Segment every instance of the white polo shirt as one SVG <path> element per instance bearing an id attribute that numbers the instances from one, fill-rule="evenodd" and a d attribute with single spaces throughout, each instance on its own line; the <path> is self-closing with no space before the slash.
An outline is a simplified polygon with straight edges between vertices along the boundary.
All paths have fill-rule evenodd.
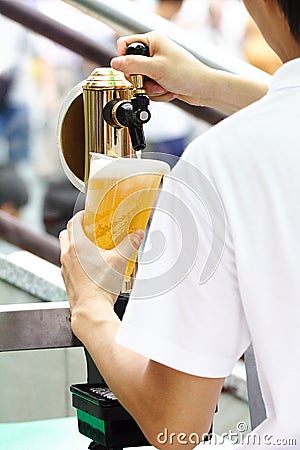
<path id="1" fill-rule="evenodd" d="M 207 377 L 226 377 L 234 365 L 252 340 L 254 348 L 262 391 L 267 411 L 267 419 L 254 431 L 261 434 L 261 448 L 284 443 L 284 449 L 300 447 L 300 388 L 300 277 L 299 273 L 300 229 L 300 58 L 284 64 L 274 75 L 269 92 L 264 98 L 228 118 L 195 140 L 187 149 L 166 183 L 153 218 L 148 241 L 139 266 L 138 276 L 117 339 L 119 343 L 158 362 L 187 373 Z M 290 445 L 283 439 L 296 439 L 297 447 L 293 440 Z M 258 448 L 250 442 L 245 448 Z"/>

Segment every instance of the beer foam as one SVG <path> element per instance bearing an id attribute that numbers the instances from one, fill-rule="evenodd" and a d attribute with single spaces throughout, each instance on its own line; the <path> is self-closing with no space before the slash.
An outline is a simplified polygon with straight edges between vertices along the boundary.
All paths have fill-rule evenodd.
<path id="1" fill-rule="evenodd" d="M 97 154 L 97 157 L 92 158 L 90 168 L 90 177 L 97 178 L 122 178 L 144 173 L 157 173 L 165 175 L 170 172 L 170 168 L 167 163 L 159 160 L 127 158 L 117 158 L 109 157 L 105 155 Z"/>

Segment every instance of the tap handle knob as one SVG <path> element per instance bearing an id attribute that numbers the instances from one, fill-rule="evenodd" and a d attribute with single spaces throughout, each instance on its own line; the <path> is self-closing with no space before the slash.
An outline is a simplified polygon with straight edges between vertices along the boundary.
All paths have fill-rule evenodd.
<path id="1" fill-rule="evenodd" d="M 131 74 L 131 80 L 133 87 L 133 96 L 131 100 L 131 105 L 132 109 L 129 115 L 127 111 L 127 114 L 129 118 L 126 122 L 128 127 L 133 147 L 137 151 L 143 150 L 146 146 L 146 143 L 143 129 L 143 125 L 149 121 L 151 116 L 149 109 L 148 111 L 149 99 L 143 86 L 144 80 L 144 76 L 140 74 Z M 128 45 L 126 52 L 127 55 L 140 55 L 150 57 L 149 47 L 139 41 Z"/>
<path id="2" fill-rule="evenodd" d="M 130 44 L 127 48 L 126 53 L 128 55 L 140 55 L 149 57 L 150 55 L 148 46 L 140 42 Z M 144 82 L 144 76 L 140 74 L 131 74 L 131 81 L 133 85 L 134 91 L 134 95 L 138 95 L 141 94 L 145 96 L 146 92 L 143 86 Z"/>
<path id="3" fill-rule="evenodd" d="M 145 45 L 146 44 L 139 42 L 135 42 L 137 43 L 133 43 L 128 46 L 126 52 L 127 55 L 140 55 L 149 57 L 150 56 L 149 47 Z"/>

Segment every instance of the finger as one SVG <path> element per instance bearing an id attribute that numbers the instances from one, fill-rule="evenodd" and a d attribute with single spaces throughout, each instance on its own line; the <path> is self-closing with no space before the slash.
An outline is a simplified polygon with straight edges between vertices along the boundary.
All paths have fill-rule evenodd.
<path id="1" fill-rule="evenodd" d="M 67 248 L 69 244 L 69 238 L 68 233 L 66 229 L 65 229 L 61 231 L 59 235 L 60 246 L 62 251 L 65 251 Z"/>
<path id="2" fill-rule="evenodd" d="M 149 58 L 144 56 L 139 55 L 118 57 L 111 60 L 111 66 L 116 70 L 122 71 L 129 82 L 131 79 L 130 74 L 134 73 L 138 73 L 144 75 L 148 77 L 148 79 L 145 83 L 145 87 L 147 94 L 151 99 L 155 101 L 168 102 L 178 98 L 178 94 L 173 93 L 168 91 L 156 82 L 154 80 L 156 77 L 155 68 Z"/>
<path id="3" fill-rule="evenodd" d="M 145 234 L 143 230 L 138 230 L 124 238 L 122 242 L 116 247 L 116 251 L 124 258 L 127 260 L 129 260 L 133 253 L 137 251 L 139 248 L 144 238 Z"/>
<path id="4" fill-rule="evenodd" d="M 170 102 L 178 98 L 178 96 L 177 94 L 171 93 L 168 92 L 168 93 L 161 95 L 152 95 L 148 94 L 151 100 L 155 102 Z"/>
<path id="5" fill-rule="evenodd" d="M 119 55 L 126 55 L 126 51 L 129 44 L 136 42 L 142 42 L 147 45 L 149 46 L 148 32 L 144 34 L 136 34 L 122 37 L 117 40 L 117 50 Z"/>
<path id="6" fill-rule="evenodd" d="M 84 211 L 79 211 L 73 216 L 71 220 L 68 221 L 67 225 L 67 229 L 70 242 L 73 244 L 75 243 L 74 240 L 74 227 L 78 227 L 82 228 L 84 215 Z"/>
<path id="7" fill-rule="evenodd" d="M 131 83 L 131 74 L 137 72 L 147 76 L 144 81 L 144 87 L 146 90 L 147 94 L 150 98 L 163 95 L 168 94 L 171 100 L 160 100 L 163 101 L 169 101 L 176 98 L 176 94 L 170 93 L 150 77 L 154 77 L 154 73 L 151 66 L 149 64 L 149 58 L 142 56 L 138 55 L 134 55 L 134 57 L 128 56 L 112 58 L 111 65 L 113 69 L 123 72 L 127 80 Z"/>
<path id="8" fill-rule="evenodd" d="M 67 231 L 69 239 L 70 240 L 72 236 L 73 232 L 72 234 L 73 222 L 73 218 L 71 219 L 67 222 Z"/>
<path id="9" fill-rule="evenodd" d="M 59 237 L 61 253 L 60 256 L 60 262 L 62 265 L 62 260 L 63 256 L 66 252 L 69 246 L 69 240 L 68 231 L 65 229 L 60 232 Z"/>
<path id="10" fill-rule="evenodd" d="M 168 91 L 153 80 L 148 79 L 146 80 L 145 78 L 144 83 L 144 87 L 146 90 L 148 95 L 151 96 L 165 95 Z"/>
<path id="11" fill-rule="evenodd" d="M 149 60 L 149 58 L 145 56 L 139 55 L 129 55 L 125 56 L 120 56 L 116 57 L 111 60 L 111 67 L 116 70 L 123 72 L 127 77 L 131 74 L 138 73 L 142 75 L 148 76 L 150 78 L 154 78 L 153 66 L 153 62 Z"/>

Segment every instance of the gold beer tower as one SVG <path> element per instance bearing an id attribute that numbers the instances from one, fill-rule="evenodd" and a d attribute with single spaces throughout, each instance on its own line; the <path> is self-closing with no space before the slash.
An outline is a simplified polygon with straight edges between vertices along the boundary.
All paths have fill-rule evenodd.
<path id="1" fill-rule="evenodd" d="M 127 81 L 122 73 L 109 68 L 96 68 L 85 81 L 73 89 L 63 105 L 59 120 L 58 129 L 59 145 L 62 162 L 65 172 L 72 183 L 80 190 L 84 190 L 84 185 L 89 175 L 90 152 L 98 153 L 113 157 L 136 157 L 136 152 L 144 149 L 146 145 L 143 129 L 143 125 L 149 121 L 151 116 L 148 108 L 149 100 L 143 87 L 143 75 L 131 75 L 131 83 Z M 127 54 L 142 54 L 149 57 L 148 49 L 144 44 L 136 43 L 130 45 L 127 50 Z"/>

